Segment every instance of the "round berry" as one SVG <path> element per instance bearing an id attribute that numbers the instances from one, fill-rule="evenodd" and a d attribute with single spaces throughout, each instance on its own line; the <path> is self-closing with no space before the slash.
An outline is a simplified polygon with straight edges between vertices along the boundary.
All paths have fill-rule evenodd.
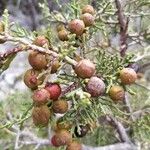
<path id="1" fill-rule="evenodd" d="M 64 25 L 62 24 L 60 24 L 56 26 L 57 32 L 58 32 L 65 29 Z"/>
<path id="2" fill-rule="evenodd" d="M 105 84 L 100 78 L 96 77 L 91 77 L 89 81 L 88 82 L 87 87 L 86 85 L 87 92 L 91 94 L 92 97 L 97 97 L 103 95 L 105 91 Z"/>
<path id="3" fill-rule="evenodd" d="M 43 54 L 35 51 L 32 51 L 29 55 L 28 60 L 30 64 L 34 69 L 39 70 L 46 69 L 48 63 L 46 57 L 47 56 Z"/>
<path id="4" fill-rule="evenodd" d="M 35 125 L 36 126 L 40 127 L 44 127 L 48 125 L 51 114 L 49 108 L 45 105 L 41 105 L 43 106 L 35 107 L 33 108 L 32 115 L 33 122 Z"/>
<path id="5" fill-rule="evenodd" d="M 94 23 L 95 17 L 88 13 L 84 13 L 86 14 L 82 14 L 80 18 L 82 20 L 83 20 L 84 23 L 86 27 L 92 26 Z"/>
<path id="6" fill-rule="evenodd" d="M 89 13 L 93 15 L 95 14 L 95 10 L 94 10 L 93 6 L 89 5 L 87 5 L 83 7 L 82 10 L 82 14 Z"/>
<path id="7" fill-rule="evenodd" d="M 112 100 L 116 101 L 123 100 L 125 97 L 125 92 L 123 88 L 120 86 L 114 85 L 110 88 L 109 93 L 109 95 Z"/>
<path id="8" fill-rule="evenodd" d="M 28 87 L 34 90 L 37 89 L 38 85 L 42 84 L 44 80 L 44 76 L 43 76 L 40 78 L 38 78 L 38 77 L 40 73 L 39 71 L 32 69 L 30 69 L 26 71 L 24 77 L 24 82 L 26 85 Z"/>
<path id="9" fill-rule="evenodd" d="M 67 101 L 63 100 L 56 100 L 58 101 L 54 101 L 52 107 L 54 113 L 58 113 L 62 114 L 66 113 L 68 109 L 68 105 Z"/>
<path id="10" fill-rule="evenodd" d="M 127 84 L 131 84 L 135 83 L 136 79 L 137 79 L 137 75 L 135 71 L 133 70 L 135 69 L 129 68 L 123 68 L 120 72 L 120 78 L 122 83 L 126 85 Z"/>
<path id="11" fill-rule="evenodd" d="M 47 103 L 50 97 L 50 96 L 49 92 L 45 89 L 42 89 L 34 91 L 32 98 L 36 105 L 42 105 Z"/>
<path id="12" fill-rule="evenodd" d="M 75 141 L 71 142 L 66 148 L 66 150 L 82 150 L 82 145 L 79 143 Z"/>
<path id="13" fill-rule="evenodd" d="M 49 42 L 48 39 L 45 38 L 45 36 L 40 36 L 36 37 L 36 38 L 33 43 L 36 45 L 41 47 L 45 45 L 46 43 L 48 46 Z"/>
<path id="14" fill-rule="evenodd" d="M 75 20 L 70 21 L 68 25 L 70 32 L 76 34 L 78 36 L 82 35 L 84 31 L 85 27 L 85 25 L 83 21 L 78 19 L 73 19 Z"/>
<path id="15" fill-rule="evenodd" d="M 51 68 L 51 72 L 52 74 L 57 72 L 58 68 L 61 66 L 59 61 L 58 60 L 54 60 L 52 63 Z"/>
<path id="16" fill-rule="evenodd" d="M 50 99 L 53 100 L 57 100 L 59 97 L 61 93 L 61 88 L 59 84 L 55 83 L 50 83 L 48 82 L 45 87 L 45 88 L 50 94 Z"/>
<path id="17" fill-rule="evenodd" d="M 58 32 L 58 38 L 62 41 L 67 41 L 68 39 L 68 32 L 66 30 L 62 30 Z"/>
<path id="18" fill-rule="evenodd" d="M 83 126 L 85 125 L 80 125 L 78 130 L 78 126 L 77 128 L 76 126 L 74 132 L 75 136 L 80 138 L 85 136 L 88 132 L 89 130 L 89 126 L 87 125 Z"/>
<path id="19" fill-rule="evenodd" d="M 72 137 L 70 133 L 71 132 L 69 132 L 66 130 L 58 130 L 60 131 L 56 132 L 54 136 L 52 137 L 51 142 L 53 146 L 57 147 L 67 145 L 72 142 Z"/>
<path id="20" fill-rule="evenodd" d="M 77 65 L 75 67 L 75 72 L 79 77 L 84 78 L 89 78 L 94 75 L 95 71 L 96 71 L 95 66 L 91 61 L 87 59 L 82 59 L 84 60 L 79 61 Z"/>
<path id="21" fill-rule="evenodd" d="M 61 118 L 58 119 L 56 125 L 57 123 L 57 129 L 60 130 L 65 129 L 66 130 L 70 130 L 72 126 L 72 123 L 70 121 L 64 120 Z"/>

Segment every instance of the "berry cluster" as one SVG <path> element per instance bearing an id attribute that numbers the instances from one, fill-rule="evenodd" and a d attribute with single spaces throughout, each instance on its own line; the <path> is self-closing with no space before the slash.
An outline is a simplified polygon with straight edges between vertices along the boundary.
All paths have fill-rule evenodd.
<path id="1" fill-rule="evenodd" d="M 59 113 L 60 114 L 64 114 L 69 111 L 69 107 L 72 103 L 68 102 L 68 100 L 61 96 L 62 92 L 61 86 L 57 83 L 45 82 L 46 75 L 42 73 L 49 69 L 51 74 L 56 73 L 59 67 L 60 67 L 60 63 L 59 59 L 51 60 L 50 56 L 47 54 L 35 51 L 32 50 L 28 58 L 29 63 L 32 67 L 32 69 L 27 70 L 24 76 L 24 81 L 27 86 L 34 92 L 32 97 L 34 105 L 32 112 L 32 116 L 34 124 L 39 127 L 47 126 L 52 116 L 54 116 Z M 117 79 L 118 83 L 111 85 L 107 93 L 106 90 L 108 85 L 103 77 L 98 77 L 96 70 L 96 65 L 88 59 L 81 59 L 73 65 L 74 72 L 79 79 L 84 80 L 85 86 L 81 88 L 84 92 L 90 95 L 88 99 L 97 98 L 104 95 L 109 96 L 112 100 L 116 102 L 122 100 L 124 100 L 125 96 L 125 85 L 129 85 L 134 83 L 137 78 L 136 72 L 131 68 L 122 68 L 122 70 L 119 70 Z M 79 125 L 78 127 L 71 122 L 63 120 L 63 116 L 56 121 L 55 132 L 51 140 L 52 145 L 57 147 L 67 145 L 66 150 L 81 150 L 81 144 L 73 140 L 73 137 L 78 138 L 84 137 L 91 129 L 96 127 L 96 123 L 90 124 Z M 69 37 L 68 38 L 69 33 L 75 34 L 77 38 L 85 32 L 85 28 L 93 25 L 95 19 L 94 17 L 95 11 L 93 7 L 87 4 L 82 10 L 82 14 L 79 19 L 75 19 L 69 22 L 67 28 L 63 26 L 59 26 L 57 29 L 59 39 L 63 41 L 67 41 Z M 38 36 L 33 43 L 38 46 L 42 47 L 49 46 L 49 41 L 43 36 Z M 74 133 L 71 132 L 72 128 Z"/>

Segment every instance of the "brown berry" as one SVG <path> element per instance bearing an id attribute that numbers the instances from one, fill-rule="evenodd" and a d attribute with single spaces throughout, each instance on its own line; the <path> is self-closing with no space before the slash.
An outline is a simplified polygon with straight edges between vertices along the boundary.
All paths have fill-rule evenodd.
<path id="1" fill-rule="evenodd" d="M 82 20 L 83 20 L 84 23 L 86 27 L 92 26 L 94 23 L 95 17 L 92 15 L 88 13 L 84 13 L 86 14 L 82 14 L 80 18 Z"/>
<path id="2" fill-rule="evenodd" d="M 42 46 L 41 47 L 45 45 L 46 43 L 48 46 L 49 42 L 48 39 L 45 38 L 45 36 L 40 36 L 36 37 L 36 38 L 33 43 L 38 46 Z"/>
<path id="3" fill-rule="evenodd" d="M 58 32 L 65 29 L 64 25 L 62 24 L 60 24 L 56 26 L 57 32 Z"/>
<path id="4" fill-rule="evenodd" d="M 109 95 L 112 100 L 116 101 L 123 100 L 125 97 L 125 92 L 123 88 L 120 86 L 114 85 L 110 88 L 109 93 Z"/>
<path id="5" fill-rule="evenodd" d="M 86 88 L 88 93 L 90 93 L 92 97 L 97 97 L 103 95 L 105 91 L 105 84 L 100 78 L 96 77 L 91 77 L 90 80 L 89 80 Z"/>
<path id="6" fill-rule="evenodd" d="M 131 84 L 135 83 L 136 79 L 137 79 L 137 75 L 135 71 L 133 70 L 135 69 L 129 68 L 123 68 L 120 72 L 120 78 L 122 83 L 125 84 Z"/>
<path id="7" fill-rule="evenodd" d="M 62 41 L 67 41 L 68 39 L 68 33 L 65 29 L 63 30 L 62 30 L 58 32 L 58 38 Z"/>
<path id="8" fill-rule="evenodd" d="M 61 66 L 59 61 L 58 60 L 54 60 L 52 63 L 51 68 L 51 72 L 52 74 L 57 72 L 58 68 Z"/>
<path id="9" fill-rule="evenodd" d="M 95 10 L 94 10 L 93 6 L 89 5 L 87 5 L 83 7 L 82 10 L 82 14 L 89 13 L 93 15 L 95 14 Z"/>
<path id="10" fill-rule="evenodd" d="M 95 66 L 91 61 L 87 59 L 82 59 L 84 60 L 79 61 L 77 65 L 75 67 L 75 72 L 79 77 L 84 78 L 89 78 L 94 75 L 95 71 L 96 71 Z"/>
<path id="11" fill-rule="evenodd" d="M 70 134 L 71 133 L 66 130 L 59 130 L 59 131 L 55 133 L 56 134 L 52 137 L 51 141 L 52 145 L 57 147 L 67 145 L 72 142 L 72 135 Z"/>
<path id="12" fill-rule="evenodd" d="M 29 55 L 28 60 L 30 64 L 34 69 L 39 70 L 46 69 L 48 63 L 46 57 L 47 56 L 42 53 L 36 52 L 37 51 L 32 51 Z"/>
<path id="13" fill-rule="evenodd" d="M 32 98 L 36 105 L 42 105 L 47 103 L 50 97 L 50 96 L 49 92 L 45 89 L 42 89 L 34 91 Z"/>
<path id="14" fill-rule="evenodd" d="M 65 129 L 66 130 L 70 130 L 72 126 L 72 123 L 71 122 L 66 120 L 62 120 L 62 118 L 60 118 L 58 119 L 56 125 L 57 123 L 57 130 Z"/>
<path id="15" fill-rule="evenodd" d="M 70 32 L 76 34 L 78 36 L 82 35 L 84 31 L 85 27 L 85 25 L 83 21 L 78 19 L 73 19 L 75 20 L 70 21 L 68 25 L 68 29 L 69 27 Z"/>
<path id="16" fill-rule="evenodd" d="M 66 148 L 66 150 L 82 150 L 82 145 L 76 141 L 74 141 L 70 143 Z"/>
<path id="17" fill-rule="evenodd" d="M 45 105 L 41 105 L 43 106 L 35 107 L 33 108 L 32 115 L 33 123 L 36 125 L 34 126 L 43 127 L 48 125 L 51 114 L 49 108 Z"/>
<path id="18" fill-rule="evenodd" d="M 44 76 L 43 76 L 39 78 L 38 77 L 40 73 L 39 71 L 32 69 L 30 69 L 26 71 L 24 77 L 24 82 L 26 85 L 28 87 L 34 90 L 37 89 L 38 85 L 42 84 L 44 80 Z"/>
<path id="19" fill-rule="evenodd" d="M 54 101 L 52 107 L 52 108 L 54 112 L 54 113 L 58 113 L 62 114 L 67 112 L 68 108 L 68 104 L 67 101 L 63 100 L 56 100 L 58 101 Z"/>

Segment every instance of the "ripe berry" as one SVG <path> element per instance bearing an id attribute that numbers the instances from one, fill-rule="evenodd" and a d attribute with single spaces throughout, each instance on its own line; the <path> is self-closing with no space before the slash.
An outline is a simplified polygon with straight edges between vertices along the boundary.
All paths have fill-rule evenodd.
<path id="1" fill-rule="evenodd" d="M 66 148 L 66 150 L 82 150 L 82 145 L 79 143 L 75 141 L 71 142 Z"/>
<path id="2" fill-rule="evenodd" d="M 59 61 L 57 60 L 55 60 L 52 62 L 51 71 L 52 74 L 57 72 L 58 68 L 61 66 Z"/>
<path id="3" fill-rule="evenodd" d="M 52 107 L 54 113 L 58 113 L 62 114 L 66 113 L 68 109 L 68 105 L 67 101 L 63 100 L 56 100 L 58 101 L 54 101 Z"/>
<path id="4" fill-rule="evenodd" d="M 42 46 L 41 47 L 45 45 L 46 43 L 48 45 L 49 44 L 48 39 L 45 38 L 45 36 L 40 36 L 36 37 L 36 38 L 33 43 L 38 46 Z"/>
<path id="5" fill-rule="evenodd" d="M 61 93 L 61 88 L 59 84 L 55 83 L 47 83 L 45 88 L 50 94 L 50 99 L 53 100 L 57 100 Z"/>
<path id="6" fill-rule="evenodd" d="M 91 94 L 92 97 L 97 97 L 103 95 L 105 91 L 105 84 L 100 78 L 96 77 L 91 77 L 89 81 L 88 82 L 87 87 L 86 85 L 87 92 Z"/>
<path id="7" fill-rule="evenodd" d="M 66 130 L 58 130 L 60 131 L 56 132 L 54 136 L 52 137 L 51 142 L 53 146 L 57 147 L 67 145 L 72 142 L 72 137 L 70 133 Z"/>
<path id="8" fill-rule="evenodd" d="M 47 56 L 43 54 L 35 51 L 32 51 L 29 55 L 28 60 L 30 64 L 34 69 L 39 70 L 45 69 L 47 66 L 47 62 L 48 64 L 46 57 Z"/>
<path id="9" fill-rule="evenodd" d="M 95 14 L 95 10 L 94 10 L 93 6 L 89 5 L 87 5 L 83 7 L 82 10 L 82 14 L 89 13 L 93 15 Z"/>
<path id="10" fill-rule="evenodd" d="M 136 81 L 137 77 L 137 75 L 135 71 L 133 70 L 135 69 L 129 68 L 123 68 L 120 72 L 120 78 L 122 83 L 125 84 L 132 84 Z"/>
<path id="11" fill-rule="evenodd" d="M 47 103 L 49 98 L 50 98 L 50 96 L 49 92 L 45 89 L 42 89 L 34 91 L 32 98 L 36 105 L 42 105 Z"/>
<path id="12" fill-rule="evenodd" d="M 43 106 L 35 107 L 33 108 L 32 115 L 33 123 L 36 125 L 34 126 L 42 127 L 47 126 L 49 122 L 49 119 L 51 115 L 49 108 L 45 105 L 41 105 Z"/>
<path id="13" fill-rule="evenodd" d="M 59 130 L 63 129 L 68 130 L 70 130 L 72 126 L 72 123 L 70 121 L 64 120 L 61 118 L 58 119 L 56 125 L 57 123 L 57 129 Z"/>
<path id="14" fill-rule="evenodd" d="M 24 77 L 24 82 L 26 85 L 28 87 L 34 90 L 37 89 L 37 86 L 43 83 L 44 80 L 44 76 L 43 76 L 40 78 L 38 78 L 38 77 L 40 73 L 39 71 L 32 69 L 30 69 L 26 71 Z"/>
<path id="15" fill-rule="evenodd" d="M 94 23 L 95 17 L 88 13 L 84 13 L 86 14 L 82 14 L 80 18 L 82 20 L 83 20 L 84 23 L 86 27 L 92 26 Z"/>
<path id="16" fill-rule="evenodd" d="M 88 125 L 82 126 L 84 125 L 80 125 L 79 127 L 79 131 L 77 126 L 76 128 L 75 126 L 75 128 L 74 132 L 75 136 L 81 138 L 79 137 L 83 137 L 87 134 L 89 130 L 89 126 Z"/>
<path id="17" fill-rule="evenodd" d="M 75 20 L 70 21 L 68 25 L 70 32 L 76 34 L 78 36 L 82 35 L 84 31 L 85 27 L 85 25 L 83 21 L 78 19 L 73 19 Z"/>
<path id="18" fill-rule="evenodd" d="M 89 78 L 94 75 L 95 71 L 96 71 L 95 66 L 91 61 L 87 59 L 82 59 L 84 60 L 79 61 L 77 65 L 75 67 L 75 72 L 79 77 L 84 78 Z"/>
<path id="19" fill-rule="evenodd" d="M 124 89 L 120 86 L 115 85 L 111 87 L 109 91 L 109 95 L 112 100 L 116 101 L 123 100 L 125 97 L 125 93 Z"/>
<path id="20" fill-rule="evenodd" d="M 67 41 L 68 39 L 68 33 L 65 29 L 63 30 L 62 30 L 58 32 L 58 38 L 62 41 Z"/>

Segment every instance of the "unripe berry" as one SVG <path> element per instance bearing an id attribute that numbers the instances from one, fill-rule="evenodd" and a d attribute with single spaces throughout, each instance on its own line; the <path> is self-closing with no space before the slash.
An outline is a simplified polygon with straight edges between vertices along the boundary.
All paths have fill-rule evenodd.
<path id="1" fill-rule="evenodd" d="M 29 55 L 28 60 L 30 64 L 34 69 L 39 70 L 46 69 L 48 63 L 46 57 L 47 56 L 43 54 L 35 51 L 32 51 Z"/>
<path id="2" fill-rule="evenodd" d="M 71 142 L 66 148 L 66 150 L 82 150 L 82 145 L 79 143 L 75 141 Z"/>
<path id="3" fill-rule="evenodd" d="M 84 125 L 86 126 L 83 125 L 78 126 L 80 127 L 78 131 L 78 127 L 75 127 L 74 133 L 76 137 L 80 138 L 85 136 L 88 132 L 90 128 L 89 129 L 89 125 Z"/>
<path id="4" fill-rule="evenodd" d="M 86 88 L 88 93 L 90 93 L 92 97 L 97 97 L 103 95 L 105 91 L 105 84 L 100 78 L 96 77 L 91 77 L 87 84 Z"/>
<path id="5" fill-rule="evenodd" d="M 58 60 L 54 60 L 52 63 L 51 68 L 51 72 L 52 74 L 57 72 L 58 68 L 61 66 L 59 61 Z"/>
<path id="6" fill-rule="evenodd" d="M 53 146 L 57 147 L 67 145 L 72 142 L 72 137 L 70 133 L 66 130 L 58 130 L 60 131 L 56 132 L 54 136 L 52 137 L 51 142 Z"/>
<path id="7" fill-rule="evenodd" d="M 85 25 L 83 21 L 78 19 L 73 19 L 75 20 L 70 21 L 68 25 L 68 29 L 69 27 L 70 32 L 76 34 L 78 36 L 82 35 L 84 31 L 85 27 Z"/>
<path id="8" fill-rule="evenodd" d="M 38 78 L 38 77 L 40 73 L 39 71 L 32 69 L 30 69 L 26 71 L 24 77 L 24 82 L 26 85 L 28 87 L 34 90 L 37 89 L 38 85 L 42 84 L 44 80 L 44 76 L 43 76 L 40 78 Z"/>
<path id="9" fill-rule="evenodd" d="M 122 83 L 126 85 L 127 84 L 132 84 L 136 81 L 137 77 L 137 75 L 135 71 L 133 70 L 135 69 L 129 68 L 123 68 L 120 72 L 120 78 Z"/>
<path id="10" fill-rule="evenodd" d="M 93 15 L 95 14 L 95 10 L 94 10 L 93 6 L 89 5 L 87 5 L 83 7 L 82 10 L 82 14 L 89 13 Z"/>
<path id="11" fill-rule="evenodd" d="M 45 38 L 45 36 L 40 36 L 36 37 L 36 38 L 33 43 L 36 45 L 41 47 L 45 45 L 46 43 L 48 46 L 49 42 L 48 39 Z"/>
<path id="12" fill-rule="evenodd" d="M 62 41 L 67 41 L 68 39 L 68 33 L 65 29 L 63 30 L 62 30 L 58 32 L 58 38 Z"/>
<path id="13" fill-rule="evenodd" d="M 57 100 L 61 93 L 61 88 L 59 84 L 55 83 L 47 83 L 45 87 L 45 88 L 50 94 L 50 99 L 53 100 Z"/>
<path id="14" fill-rule="evenodd" d="M 82 14 L 80 18 L 82 20 L 83 20 L 84 23 L 86 27 L 92 26 L 94 23 L 95 17 L 88 13 L 84 13 L 86 14 Z"/>
<path id="15" fill-rule="evenodd" d="M 49 92 L 45 89 L 42 89 L 34 91 L 32 98 L 36 105 L 42 105 L 47 103 L 50 97 L 50 96 Z"/>
<path id="16" fill-rule="evenodd" d="M 66 113 L 68 109 L 68 105 L 67 101 L 63 100 L 56 100 L 58 101 L 54 101 L 52 107 L 54 113 L 58 113 L 62 114 Z"/>
<path id="17" fill-rule="evenodd" d="M 120 86 L 114 85 L 110 88 L 109 93 L 109 95 L 112 100 L 116 101 L 123 100 L 125 97 L 125 92 L 123 88 Z"/>
<path id="18" fill-rule="evenodd" d="M 51 114 L 49 108 L 45 105 L 41 105 L 43 106 L 35 107 L 33 108 L 32 115 L 33 123 L 36 125 L 34 126 L 43 127 L 48 125 Z"/>
<path id="19" fill-rule="evenodd" d="M 77 65 L 75 67 L 75 73 L 80 77 L 84 79 L 85 78 L 89 78 L 94 75 L 95 71 L 96 71 L 95 66 L 91 61 L 87 59 L 82 59 L 84 60 L 79 61 Z"/>

